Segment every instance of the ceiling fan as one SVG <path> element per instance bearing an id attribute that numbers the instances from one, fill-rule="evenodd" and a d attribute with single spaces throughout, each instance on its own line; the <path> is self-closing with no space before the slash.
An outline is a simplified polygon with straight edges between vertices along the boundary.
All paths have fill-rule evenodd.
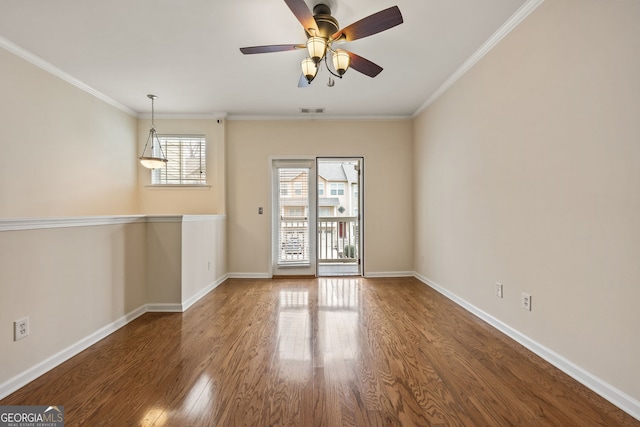
<path id="1" fill-rule="evenodd" d="M 376 77 L 384 68 L 352 52 L 334 46 L 339 43 L 357 40 L 387 30 L 404 22 L 399 7 L 394 6 L 366 17 L 340 30 L 337 20 L 332 16 L 329 6 L 323 3 L 315 5 L 312 14 L 304 0 L 284 0 L 292 12 L 305 29 L 307 40 L 305 44 L 286 44 L 244 47 L 239 50 L 244 54 L 268 53 L 303 49 L 307 49 L 309 56 L 301 62 L 302 74 L 298 86 L 303 87 L 307 86 L 312 82 L 316 75 L 323 59 L 329 72 L 340 79 L 349 67 L 369 77 Z M 333 71 L 329 65 L 328 55 L 331 54 Z M 333 86 L 333 82 L 330 76 L 329 86 Z"/>

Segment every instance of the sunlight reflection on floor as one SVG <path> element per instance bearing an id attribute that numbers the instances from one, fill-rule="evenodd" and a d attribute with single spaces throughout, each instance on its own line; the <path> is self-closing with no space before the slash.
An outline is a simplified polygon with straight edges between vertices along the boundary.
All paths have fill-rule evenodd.
<path id="1" fill-rule="evenodd" d="M 346 361 L 352 361 L 358 357 L 359 348 L 358 343 L 359 317 L 359 279 L 328 278 L 319 280 L 316 305 L 314 301 L 310 301 L 309 291 L 292 288 L 280 291 L 279 300 L 278 329 L 278 355 L 282 363 L 281 376 L 290 379 L 304 379 L 310 371 L 309 364 L 313 361 L 313 367 L 324 367 L 327 375 L 346 371 L 340 368 L 340 364 Z M 313 329 L 314 325 L 317 329 L 317 342 L 312 343 Z"/>

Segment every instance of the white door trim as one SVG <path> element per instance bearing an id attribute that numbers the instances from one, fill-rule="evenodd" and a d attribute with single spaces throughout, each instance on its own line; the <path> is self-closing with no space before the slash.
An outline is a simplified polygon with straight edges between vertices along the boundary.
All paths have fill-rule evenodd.
<path id="1" fill-rule="evenodd" d="M 317 231 L 316 203 L 317 199 L 316 195 L 317 189 L 313 190 L 317 185 L 317 176 L 315 157 L 303 156 L 288 156 L 276 157 L 274 156 L 269 158 L 270 168 L 270 178 L 269 182 L 270 192 L 270 209 L 271 217 L 269 255 L 270 262 L 269 271 L 270 278 L 276 275 L 315 275 L 317 262 L 317 243 L 316 239 Z M 278 205 L 279 195 L 277 191 L 277 184 L 278 176 L 275 172 L 278 167 L 294 167 L 309 168 L 309 201 L 308 216 L 309 238 L 309 264 L 301 265 L 282 266 L 277 264 L 278 250 L 278 219 L 280 214 L 278 211 Z"/>

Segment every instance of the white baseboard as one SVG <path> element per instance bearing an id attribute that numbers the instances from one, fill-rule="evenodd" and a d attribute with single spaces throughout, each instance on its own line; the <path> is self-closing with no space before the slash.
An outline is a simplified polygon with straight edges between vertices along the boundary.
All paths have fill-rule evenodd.
<path id="1" fill-rule="evenodd" d="M 145 305 L 145 312 L 175 312 L 179 313 L 183 312 L 182 304 L 178 303 L 150 303 Z"/>
<path id="2" fill-rule="evenodd" d="M 416 274 L 415 273 L 410 271 L 393 271 L 389 272 L 365 272 L 365 277 L 368 278 L 372 278 L 403 277 L 412 277 Z"/>
<path id="3" fill-rule="evenodd" d="M 194 304 L 214 289 L 222 283 L 228 278 L 228 274 L 226 274 L 221 277 L 182 303 L 181 307 L 181 311 L 185 311 Z"/>
<path id="4" fill-rule="evenodd" d="M 68 347 L 5 382 L 0 385 L 0 399 L 4 398 L 50 370 L 71 358 L 109 335 L 145 313 L 147 310 L 146 306 L 142 306 L 118 319 Z"/>
<path id="5" fill-rule="evenodd" d="M 211 284 L 182 304 L 176 303 L 156 303 L 146 304 L 136 309 L 77 342 L 25 371 L 8 380 L 0 385 L 0 399 L 1 399 L 16 391 L 27 384 L 101 340 L 147 312 L 170 312 L 181 313 L 185 311 L 192 305 L 205 295 L 227 279 L 226 275 Z"/>
<path id="6" fill-rule="evenodd" d="M 389 272 L 366 272 L 365 275 L 366 278 L 374 278 L 397 277 L 414 277 L 415 273 L 412 271 L 391 271 Z M 268 273 L 250 273 L 234 272 L 227 275 L 228 278 L 239 279 L 268 279 L 272 276 Z"/>
<path id="7" fill-rule="evenodd" d="M 239 279 L 268 279 L 272 277 L 267 273 L 249 273 L 235 272 L 233 273 L 228 273 L 228 278 Z"/>
<path id="8" fill-rule="evenodd" d="M 414 277 L 415 273 L 412 271 L 392 271 L 388 272 L 366 272 L 364 277 L 369 278 L 401 277 Z M 271 275 L 267 273 L 250 273 L 234 272 L 227 275 L 228 278 L 239 279 L 267 279 L 271 278 Z"/>
<path id="9" fill-rule="evenodd" d="M 640 402 L 627 394 L 585 370 L 559 354 L 546 347 L 478 308 L 429 279 L 414 272 L 413 276 L 463 308 L 489 324 L 559 369 L 635 418 L 640 420 Z"/>

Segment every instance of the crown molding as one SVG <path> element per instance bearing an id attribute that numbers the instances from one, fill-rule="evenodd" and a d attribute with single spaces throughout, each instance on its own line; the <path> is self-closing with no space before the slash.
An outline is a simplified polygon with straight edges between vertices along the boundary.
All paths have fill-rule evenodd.
<path id="1" fill-rule="evenodd" d="M 228 114 L 225 112 L 214 112 L 207 114 L 174 114 L 170 113 L 160 114 L 155 113 L 155 118 L 159 120 L 219 120 L 228 118 Z M 142 119 L 152 119 L 151 114 L 147 113 L 141 113 L 137 115 L 137 118 Z"/>
<path id="2" fill-rule="evenodd" d="M 412 117 L 415 117 L 434 102 L 455 83 L 468 71 L 487 54 L 505 37 L 514 29 L 539 6 L 543 3 L 544 0 L 528 0 L 470 57 L 416 110 Z"/>
<path id="3" fill-rule="evenodd" d="M 384 121 L 391 121 L 408 120 L 412 119 L 412 115 L 386 116 L 364 116 L 342 115 L 307 114 L 304 115 L 296 114 L 298 115 L 230 115 L 225 118 L 229 121 L 302 121 Z"/>
<path id="4" fill-rule="evenodd" d="M 137 112 L 102 93 L 92 88 L 74 77 L 64 72 L 50 63 L 32 53 L 0 36 L 0 47 L 8 51 L 32 64 L 53 75 L 89 94 L 118 109 L 132 116 L 136 116 Z"/>

